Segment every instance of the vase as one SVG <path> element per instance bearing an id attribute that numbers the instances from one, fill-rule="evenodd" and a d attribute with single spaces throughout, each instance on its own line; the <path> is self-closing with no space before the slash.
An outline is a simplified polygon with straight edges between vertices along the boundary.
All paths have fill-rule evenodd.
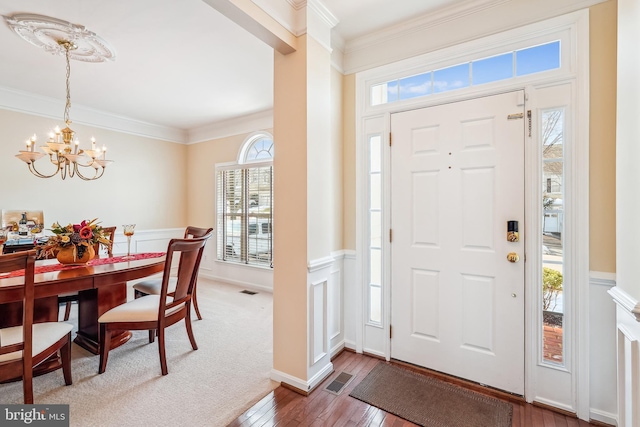
<path id="1" fill-rule="evenodd" d="M 82 257 L 77 257 L 77 249 L 73 246 L 68 247 L 60 248 L 56 256 L 57 260 L 62 264 L 71 265 L 82 265 L 87 263 L 95 257 L 95 252 L 93 246 L 88 246 L 84 252 Z"/>

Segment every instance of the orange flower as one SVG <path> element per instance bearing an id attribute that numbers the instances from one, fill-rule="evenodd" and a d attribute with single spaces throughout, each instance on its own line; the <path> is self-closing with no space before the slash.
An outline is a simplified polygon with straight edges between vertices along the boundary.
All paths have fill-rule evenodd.
<path id="1" fill-rule="evenodd" d="M 81 238 L 84 239 L 90 239 L 93 235 L 93 233 L 90 227 L 88 226 L 84 226 L 79 232 Z"/>

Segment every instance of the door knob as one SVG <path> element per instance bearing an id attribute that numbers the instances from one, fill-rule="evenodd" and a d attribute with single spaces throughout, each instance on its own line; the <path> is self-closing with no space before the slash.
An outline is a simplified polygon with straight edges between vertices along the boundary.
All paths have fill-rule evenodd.
<path id="1" fill-rule="evenodd" d="M 519 261 L 519 257 L 517 253 L 513 252 L 510 252 L 507 256 L 507 260 L 512 263 L 516 263 Z"/>

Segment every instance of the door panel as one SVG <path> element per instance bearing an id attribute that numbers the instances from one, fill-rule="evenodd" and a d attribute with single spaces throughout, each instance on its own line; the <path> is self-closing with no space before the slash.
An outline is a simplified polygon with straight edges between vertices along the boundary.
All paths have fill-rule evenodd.
<path id="1" fill-rule="evenodd" d="M 515 220 L 524 225 L 524 120 L 520 118 L 509 120 L 508 115 L 523 113 L 524 107 L 518 104 L 518 92 L 497 95 L 394 114 L 391 118 L 392 144 L 391 151 L 391 224 L 393 231 L 391 250 L 391 318 L 393 330 L 391 357 L 519 394 L 524 393 L 524 232 L 519 242 L 506 242 L 506 221 Z M 506 259 L 509 252 L 519 253 L 522 259 L 515 264 Z"/>

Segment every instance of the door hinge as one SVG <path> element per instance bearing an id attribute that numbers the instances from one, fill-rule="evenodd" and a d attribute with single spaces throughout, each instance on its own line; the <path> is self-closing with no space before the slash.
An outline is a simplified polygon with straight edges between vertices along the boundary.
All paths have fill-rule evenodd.
<path id="1" fill-rule="evenodd" d="M 393 145 L 392 144 L 392 135 L 390 131 L 389 136 L 389 146 Z"/>
<path id="2" fill-rule="evenodd" d="M 389 331 L 389 337 L 391 340 L 392 336 L 392 327 L 390 324 Z"/>
<path id="3" fill-rule="evenodd" d="M 389 232 L 389 241 L 391 244 L 392 240 L 392 229 L 390 229 Z"/>
<path id="4" fill-rule="evenodd" d="M 531 137 L 532 135 L 532 112 L 531 110 L 527 110 L 528 126 L 528 137 Z"/>

